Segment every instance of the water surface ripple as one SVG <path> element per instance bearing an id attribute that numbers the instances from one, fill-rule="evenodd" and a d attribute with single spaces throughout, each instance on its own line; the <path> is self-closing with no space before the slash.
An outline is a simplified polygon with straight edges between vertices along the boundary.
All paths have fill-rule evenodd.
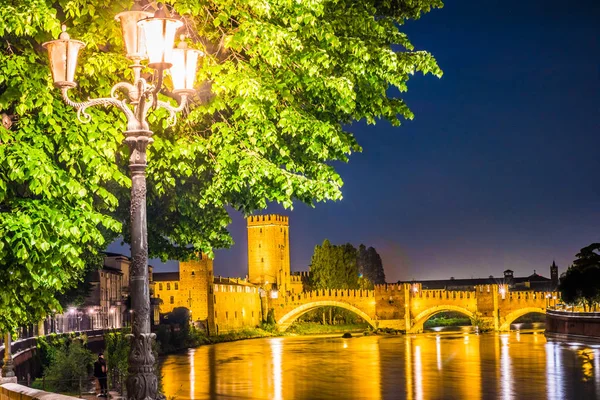
<path id="1" fill-rule="evenodd" d="M 464 332 L 442 333 L 432 332 L 418 335 L 396 336 L 363 336 L 346 339 L 339 337 L 290 337 L 258 339 L 204 346 L 181 354 L 167 356 L 162 362 L 163 390 L 167 398 L 186 399 L 405 399 L 417 400 L 438 399 L 549 399 L 554 400 L 577 399 L 600 399 L 600 346 L 547 341 L 542 331 L 476 335 Z"/>

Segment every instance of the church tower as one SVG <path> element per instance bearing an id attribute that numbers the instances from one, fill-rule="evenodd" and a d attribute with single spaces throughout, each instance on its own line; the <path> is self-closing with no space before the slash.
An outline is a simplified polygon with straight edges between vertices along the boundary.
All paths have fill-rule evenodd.
<path id="1" fill-rule="evenodd" d="M 247 217 L 248 245 L 248 276 L 251 283 L 266 287 L 266 289 L 277 289 L 282 295 L 290 291 L 290 264 L 289 241 L 289 228 L 288 217 L 279 215 L 260 215 Z"/>
<path id="2" fill-rule="evenodd" d="M 553 262 L 550 268 L 551 282 L 552 282 L 553 290 L 556 290 L 558 286 L 559 277 L 558 272 L 558 268 L 553 259 Z"/>

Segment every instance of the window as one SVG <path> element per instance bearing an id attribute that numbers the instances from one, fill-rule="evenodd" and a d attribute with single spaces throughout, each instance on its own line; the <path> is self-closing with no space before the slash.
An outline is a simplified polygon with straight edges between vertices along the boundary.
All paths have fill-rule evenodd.
<path id="1" fill-rule="evenodd" d="M 179 289 L 177 281 L 174 285 L 174 289 L 177 290 Z"/>
<path id="2" fill-rule="evenodd" d="M 170 296 L 170 304 L 174 304 L 174 296 Z"/>
<path id="3" fill-rule="evenodd" d="M 261 248 L 261 244 L 259 243 L 258 247 Z"/>
<path id="4" fill-rule="evenodd" d="M 160 294 L 157 294 L 157 298 L 160 298 Z"/>
<path id="5" fill-rule="evenodd" d="M 260 228 L 260 233 L 262 233 L 262 228 Z"/>
<path id="6" fill-rule="evenodd" d="M 226 311 L 226 319 L 228 319 L 228 311 Z"/>
<path id="7" fill-rule="evenodd" d="M 169 290 L 171 290 L 170 282 L 169 281 L 166 285 L 166 289 Z"/>
<path id="8" fill-rule="evenodd" d="M 216 295 L 212 296 L 214 297 L 214 304 L 216 304 Z"/>
<path id="9" fill-rule="evenodd" d="M 161 283 L 159 283 L 159 290 L 161 290 L 162 292 L 163 288 L 163 284 Z"/>
<path id="10" fill-rule="evenodd" d="M 215 318 L 217 318 L 217 311 L 215 311 Z"/>
<path id="11" fill-rule="evenodd" d="M 234 316 L 237 320 L 237 311 L 234 312 Z"/>
<path id="12" fill-rule="evenodd" d="M 193 276 L 195 276 L 195 271 L 192 271 L 191 274 Z"/>
<path id="13" fill-rule="evenodd" d="M 264 258 L 261 258 L 261 262 L 264 262 Z"/>
<path id="14" fill-rule="evenodd" d="M 254 311 L 252 311 L 252 318 L 254 318 Z"/>

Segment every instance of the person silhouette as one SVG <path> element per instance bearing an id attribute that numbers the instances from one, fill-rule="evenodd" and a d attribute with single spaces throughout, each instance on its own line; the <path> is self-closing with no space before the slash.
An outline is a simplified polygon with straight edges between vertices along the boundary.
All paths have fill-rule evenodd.
<path id="1" fill-rule="evenodd" d="M 97 379 L 100 387 L 100 394 L 96 397 L 108 397 L 107 384 L 107 365 L 104 359 L 103 353 L 99 353 L 98 358 L 94 364 L 94 375 Z"/>

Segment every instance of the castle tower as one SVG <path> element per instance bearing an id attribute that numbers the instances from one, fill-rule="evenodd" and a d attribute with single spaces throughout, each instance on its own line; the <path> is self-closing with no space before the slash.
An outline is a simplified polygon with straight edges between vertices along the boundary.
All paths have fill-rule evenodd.
<path id="1" fill-rule="evenodd" d="M 553 262 L 550 268 L 550 273 L 553 290 L 557 290 L 556 289 L 558 286 L 559 277 L 558 272 L 558 266 L 556 265 L 554 259 Z"/>
<path id="2" fill-rule="evenodd" d="M 213 308 L 212 296 L 213 276 L 213 260 L 206 255 L 202 253 L 202 259 L 180 262 L 179 269 L 179 294 L 182 305 L 190 310 L 192 322 L 200 322 L 208 327 L 214 313 Z"/>
<path id="3" fill-rule="evenodd" d="M 288 217 L 279 215 L 260 215 L 247 217 L 248 243 L 248 276 L 251 283 L 279 290 L 283 295 L 290 290 L 290 264 L 289 241 L 289 228 Z"/>

